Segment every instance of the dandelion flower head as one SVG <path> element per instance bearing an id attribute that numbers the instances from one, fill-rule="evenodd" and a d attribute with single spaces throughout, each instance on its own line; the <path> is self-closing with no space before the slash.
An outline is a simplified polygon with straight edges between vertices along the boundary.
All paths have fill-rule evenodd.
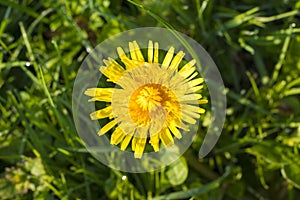
<path id="1" fill-rule="evenodd" d="M 185 54 L 182 50 L 176 53 L 174 47 L 170 47 L 161 63 L 159 59 L 159 44 L 150 40 L 144 56 L 137 42 L 129 42 L 129 55 L 127 55 L 121 47 L 116 48 L 120 62 L 110 58 L 103 60 L 105 65 L 99 68 L 100 72 L 106 76 L 108 82 L 112 82 L 117 86 L 113 88 L 90 88 L 85 91 L 86 95 L 92 97 L 89 101 L 98 101 L 107 102 L 107 106 L 90 114 L 91 120 L 97 120 L 105 118 L 109 118 L 110 121 L 101 128 L 98 133 L 99 137 L 111 131 L 110 143 L 114 145 L 120 145 L 121 150 L 125 150 L 131 141 L 131 148 L 134 153 L 134 158 L 141 158 L 143 154 L 146 144 L 149 143 L 155 152 L 159 151 L 161 142 L 165 147 L 174 146 L 174 136 L 179 139 L 183 137 L 182 132 L 189 131 L 189 125 L 195 124 L 201 115 L 206 111 L 198 105 L 207 103 L 200 93 L 203 86 L 204 79 L 200 77 L 195 67 L 196 61 L 192 60 L 183 64 Z"/>

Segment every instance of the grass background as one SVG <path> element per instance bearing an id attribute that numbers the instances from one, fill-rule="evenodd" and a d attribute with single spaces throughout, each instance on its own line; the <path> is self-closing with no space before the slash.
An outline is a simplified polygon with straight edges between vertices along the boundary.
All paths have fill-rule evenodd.
<path id="1" fill-rule="evenodd" d="M 11 0 L 0 0 L 0 173 L 0 199 L 175 199 L 254 199 L 297 200 L 300 195 L 300 127 L 300 40 L 299 15 L 300 1 L 293 0 L 271 1 L 245 0 L 235 1 L 223 0 L 196 0 L 190 1 L 176 0 L 164 1 L 146 0 L 142 1 L 98 0 L 55 1 L 51 0 L 38 1 L 30 0 L 19 1 Z M 172 27 L 198 41 L 210 54 L 216 63 L 222 75 L 227 91 L 228 108 L 226 121 L 221 137 L 213 151 L 205 158 L 199 160 L 197 156 L 201 144 L 197 139 L 180 160 L 167 168 L 155 172 L 140 174 L 129 174 L 112 170 L 100 163 L 86 151 L 75 129 L 71 111 L 71 99 L 72 87 L 78 68 L 89 51 L 99 43 L 109 37 L 126 30 L 146 26 Z"/>

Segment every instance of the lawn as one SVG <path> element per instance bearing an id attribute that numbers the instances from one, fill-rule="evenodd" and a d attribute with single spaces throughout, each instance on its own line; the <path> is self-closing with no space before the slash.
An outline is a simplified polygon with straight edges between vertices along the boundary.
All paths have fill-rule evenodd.
<path id="1" fill-rule="evenodd" d="M 269 1 L 247 0 L 234 1 L 224 0 L 194 0 L 190 1 L 178 0 L 161 1 L 151 0 L 96 0 L 56 1 L 52 0 L 34 1 L 0 0 L 0 174 L 0 199 L 176 199 L 232 199 L 253 200 L 257 199 L 296 200 L 300 197 L 300 19 L 300 0 Z M 186 152 L 174 163 L 158 170 L 144 173 L 130 173 L 110 168 L 95 158 L 86 148 L 76 129 L 72 109 L 72 96 L 75 79 L 79 69 L 84 60 L 97 45 L 120 32 L 143 27 L 161 27 L 184 33 L 202 45 L 215 62 L 224 82 L 227 100 L 226 117 L 222 133 L 216 145 L 208 155 L 203 158 L 198 157 L 204 133 L 200 132 Z M 205 104 L 206 112 L 200 120 L 201 130 L 206 130 L 210 123 L 211 107 Z"/>

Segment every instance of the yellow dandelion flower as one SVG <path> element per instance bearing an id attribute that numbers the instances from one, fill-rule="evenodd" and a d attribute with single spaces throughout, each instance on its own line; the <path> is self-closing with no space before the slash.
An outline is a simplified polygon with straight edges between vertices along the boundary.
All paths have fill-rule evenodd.
<path id="1" fill-rule="evenodd" d="M 127 56 L 121 47 L 117 47 L 117 52 L 121 61 L 125 67 L 112 58 L 103 61 L 106 66 L 101 66 L 99 70 L 108 78 L 107 81 L 117 84 L 115 88 L 90 88 L 85 91 L 85 94 L 92 97 L 89 101 L 95 101 L 110 102 L 107 106 L 90 114 L 92 120 L 107 118 L 112 120 L 99 130 L 98 135 L 102 135 L 113 129 L 110 141 L 114 145 L 120 144 L 121 150 L 125 150 L 130 142 L 135 158 L 141 158 L 148 140 L 155 152 L 159 151 L 160 141 L 165 146 L 172 146 L 174 143 L 173 135 L 179 139 L 182 137 L 181 130 L 189 131 L 188 124 L 195 124 L 205 110 L 198 106 L 207 102 L 198 91 L 202 90 L 204 78 L 200 78 L 195 66 L 196 62 L 194 59 L 188 62 L 183 66 L 179 67 L 185 55 L 184 51 L 180 51 L 175 55 L 175 47 L 170 47 L 160 65 L 159 60 L 159 46 L 157 42 L 149 41 L 147 51 L 147 59 L 146 61 L 137 41 L 129 42 L 130 57 Z"/>

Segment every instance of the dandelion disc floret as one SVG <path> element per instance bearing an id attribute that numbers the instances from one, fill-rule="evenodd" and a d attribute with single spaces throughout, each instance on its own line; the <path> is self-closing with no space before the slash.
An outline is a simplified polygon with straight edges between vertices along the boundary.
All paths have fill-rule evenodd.
<path id="1" fill-rule="evenodd" d="M 117 145 L 121 143 L 120 147 L 122 151 L 127 148 L 130 142 L 135 158 L 141 158 L 147 142 L 152 146 L 155 152 L 160 150 L 160 142 L 165 146 L 171 146 L 175 143 L 172 135 L 179 139 L 182 137 L 182 130 L 189 131 L 189 124 L 195 124 L 205 110 L 198 106 L 207 102 L 199 92 L 202 88 L 204 79 L 200 78 L 195 66 L 195 60 L 191 60 L 181 67 L 180 66 L 185 54 L 181 51 L 174 55 L 175 49 L 171 46 L 163 59 L 162 63 L 159 63 L 159 52 L 158 43 L 154 43 L 149 40 L 147 51 L 146 60 L 136 41 L 129 42 L 130 57 L 127 56 L 121 47 L 117 48 L 118 55 L 125 67 L 111 58 L 107 60 L 103 60 L 106 66 L 101 66 L 100 70 L 108 79 L 106 80 L 116 84 L 116 88 L 90 88 L 85 91 L 85 94 L 92 97 L 89 101 L 98 101 L 109 102 L 110 104 L 104 108 L 93 112 L 90 116 L 92 120 L 107 118 L 112 119 L 99 130 L 98 134 L 102 135 L 113 129 L 110 140 L 112 144 Z"/>

